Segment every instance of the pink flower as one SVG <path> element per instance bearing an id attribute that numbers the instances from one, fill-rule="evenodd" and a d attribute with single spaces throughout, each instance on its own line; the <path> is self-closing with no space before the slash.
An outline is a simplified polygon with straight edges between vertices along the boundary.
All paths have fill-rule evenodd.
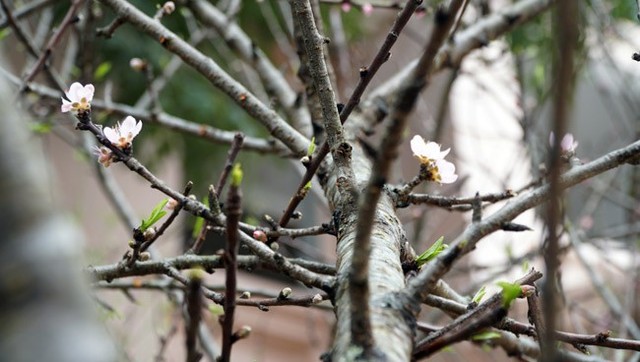
<path id="1" fill-rule="evenodd" d="M 349 12 L 351 9 L 351 3 L 348 1 L 343 1 L 341 5 L 341 8 L 344 13 Z"/>
<path id="2" fill-rule="evenodd" d="M 98 158 L 98 162 L 104 166 L 105 168 L 110 166 L 110 165 L 113 160 L 113 155 L 111 151 L 107 148 L 103 146 L 99 147 L 94 145 L 93 152 Z"/>
<path id="3" fill-rule="evenodd" d="M 66 98 L 62 98 L 61 112 L 65 113 L 67 112 L 71 112 L 75 115 L 81 112 L 89 111 L 91 107 L 90 103 L 93 99 L 95 89 L 91 83 L 84 86 L 77 82 L 74 82 L 65 94 Z"/>
<path id="4" fill-rule="evenodd" d="M 114 128 L 106 127 L 104 128 L 103 132 L 105 136 L 112 144 L 121 149 L 126 149 L 130 147 L 133 140 L 139 133 L 142 127 L 142 121 L 135 122 L 137 121 L 131 116 L 127 116 L 121 124 L 119 122 Z"/>
<path id="5" fill-rule="evenodd" d="M 372 13 L 374 9 L 372 5 L 369 3 L 364 3 L 362 6 L 362 11 L 365 16 L 370 16 Z"/>
<path id="6" fill-rule="evenodd" d="M 578 145 L 578 142 L 574 140 L 574 136 L 570 133 L 565 134 L 560 143 L 560 147 L 563 154 L 574 154 L 576 149 Z M 555 142 L 555 136 L 553 132 L 551 132 L 549 138 L 549 142 L 552 147 Z"/>
<path id="7" fill-rule="evenodd" d="M 436 160 L 442 160 L 450 152 L 450 148 L 444 151 L 440 151 L 441 146 L 434 142 L 425 142 L 423 138 L 419 135 L 415 135 L 410 141 L 411 149 L 415 157 L 419 159 L 421 163 L 426 164 Z"/>

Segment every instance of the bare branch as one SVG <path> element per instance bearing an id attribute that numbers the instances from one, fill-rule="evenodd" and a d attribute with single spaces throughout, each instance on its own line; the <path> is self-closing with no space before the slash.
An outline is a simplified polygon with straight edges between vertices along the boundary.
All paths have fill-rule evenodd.
<path id="1" fill-rule="evenodd" d="M 224 92 L 236 103 L 250 115 L 260 122 L 272 135 L 288 147 L 298 158 L 305 154 L 309 141 L 297 131 L 283 120 L 276 113 L 261 102 L 243 86 L 225 72 L 210 58 L 206 56 L 159 23 L 155 21 L 124 0 L 103 0 L 101 1 L 113 9 L 118 15 L 123 17 L 129 22 L 158 41 L 168 50 L 180 56 L 184 61 L 202 74 L 213 84 Z"/>

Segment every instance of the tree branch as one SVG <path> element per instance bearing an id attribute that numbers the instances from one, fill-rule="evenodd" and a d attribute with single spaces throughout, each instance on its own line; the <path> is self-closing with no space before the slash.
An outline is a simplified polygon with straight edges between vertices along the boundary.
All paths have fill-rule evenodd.
<path id="1" fill-rule="evenodd" d="M 250 115 L 257 120 L 276 138 L 288 147 L 298 157 L 303 156 L 306 152 L 309 141 L 259 100 L 243 86 L 231 77 L 210 58 L 206 56 L 159 23 L 143 13 L 125 0 L 100 0 L 112 8 L 117 14 L 156 40 L 168 50 L 178 55 L 189 65 L 198 71 L 217 87 L 221 90 Z"/>

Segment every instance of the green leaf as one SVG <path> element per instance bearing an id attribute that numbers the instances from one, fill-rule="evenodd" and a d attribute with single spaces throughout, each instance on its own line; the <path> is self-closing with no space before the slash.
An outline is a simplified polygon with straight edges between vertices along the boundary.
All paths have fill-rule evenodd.
<path id="1" fill-rule="evenodd" d="M 310 190 L 312 186 L 312 182 L 310 180 L 306 185 L 305 183 L 304 190 L 306 191 Z"/>
<path id="2" fill-rule="evenodd" d="M 54 126 L 50 123 L 46 122 L 36 122 L 32 123 L 29 123 L 29 128 L 34 132 L 40 134 L 46 134 L 50 133 L 53 127 Z"/>
<path id="3" fill-rule="evenodd" d="M 243 176 L 243 172 L 241 168 L 241 164 L 240 163 L 236 163 L 233 167 L 233 168 L 231 172 L 231 182 L 232 186 L 237 187 L 239 187 L 242 181 Z"/>
<path id="4" fill-rule="evenodd" d="M 470 338 L 474 341 L 483 341 L 500 338 L 501 334 L 495 331 L 485 331 L 487 332 L 482 332 L 474 335 Z"/>
<path id="5" fill-rule="evenodd" d="M 315 137 L 312 137 L 311 141 L 308 147 L 307 154 L 307 156 L 312 156 L 316 148 L 315 139 Z"/>
<path id="6" fill-rule="evenodd" d="M 169 200 L 168 198 L 163 200 L 159 203 L 156 206 L 152 211 L 150 215 L 147 219 L 143 219 L 139 229 L 142 232 L 146 231 L 150 227 L 160 220 L 168 212 L 163 209 L 166 204 Z"/>
<path id="7" fill-rule="evenodd" d="M 194 226 L 192 234 L 192 238 L 194 239 L 198 237 L 199 236 L 204 225 L 204 219 L 200 217 L 197 217 Z M 209 207 L 208 197 L 207 199 L 206 196 L 203 200 L 203 204 L 207 207 Z"/>
<path id="8" fill-rule="evenodd" d="M 437 256 L 449 246 L 443 243 L 444 236 L 442 236 L 437 240 L 435 241 L 433 245 L 424 252 L 417 257 L 416 260 L 418 267 L 420 267 Z"/>
<path id="9" fill-rule="evenodd" d="M 503 307 L 508 308 L 513 300 L 521 296 L 522 290 L 520 284 L 514 283 L 500 282 L 495 283 L 502 288 Z"/>
<path id="10" fill-rule="evenodd" d="M 530 265 L 528 260 L 524 260 L 522 265 L 522 269 L 524 273 L 525 272 L 529 271 Z"/>
<path id="11" fill-rule="evenodd" d="M 103 62 L 97 67 L 94 73 L 94 78 L 96 81 L 100 81 L 104 79 L 106 75 L 111 71 L 112 65 L 110 62 Z"/>
<path id="12" fill-rule="evenodd" d="M 473 298 L 472 301 L 472 302 L 479 303 L 485 295 L 486 293 L 486 286 L 482 286 L 476 293 Z"/>

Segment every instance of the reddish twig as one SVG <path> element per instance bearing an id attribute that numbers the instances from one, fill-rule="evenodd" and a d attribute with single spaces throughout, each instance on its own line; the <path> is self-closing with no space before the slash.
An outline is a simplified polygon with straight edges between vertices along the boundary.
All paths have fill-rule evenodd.
<path id="1" fill-rule="evenodd" d="M 239 181 L 234 180 L 231 184 L 227 199 L 226 207 L 227 221 L 226 219 L 227 239 L 227 245 L 223 257 L 225 266 L 226 276 L 225 282 L 226 288 L 224 302 L 224 314 L 221 318 L 222 330 L 222 352 L 219 360 L 223 362 L 228 362 L 231 358 L 231 354 L 235 305 L 236 307 L 237 273 L 237 256 L 239 249 L 239 233 L 238 226 L 242 211 L 242 198 L 239 186 Z"/>

